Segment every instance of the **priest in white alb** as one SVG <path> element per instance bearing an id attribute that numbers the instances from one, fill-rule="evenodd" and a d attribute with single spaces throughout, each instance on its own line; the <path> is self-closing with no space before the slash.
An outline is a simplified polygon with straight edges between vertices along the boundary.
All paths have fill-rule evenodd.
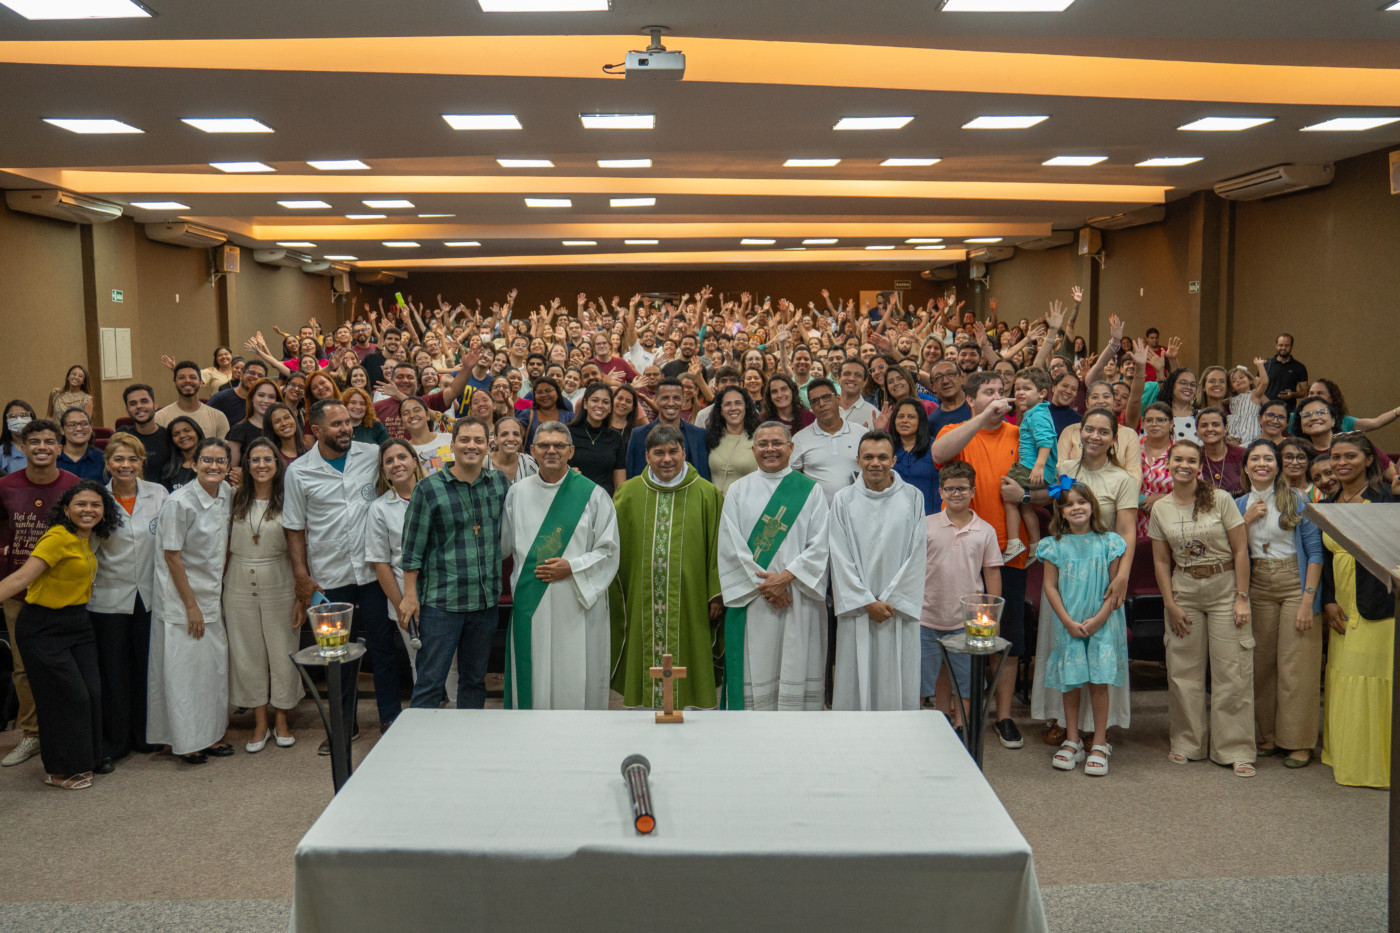
<path id="1" fill-rule="evenodd" d="M 860 439 L 857 456 L 861 478 L 836 493 L 830 510 L 830 549 L 833 601 L 837 629 L 832 709 L 839 710 L 918 710 L 921 666 L 920 615 L 924 596 L 927 536 L 922 493 L 894 472 L 895 450 L 893 439 L 883 431 L 870 431 Z"/>
<path id="2" fill-rule="evenodd" d="M 727 491 L 721 515 L 718 549 L 720 580 L 725 607 L 725 706 L 729 709 L 776 710 L 820 710 L 823 704 L 827 620 L 825 600 L 828 559 L 828 507 L 825 495 L 814 481 L 788 467 L 793 447 L 790 432 L 779 422 L 764 422 L 754 433 L 753 451 L 759 470 L 736 481 Z"/>
<path id="3" fill-rule="evenodd" d="M 619 568 L 620 546 L 615 508 L 607 493 L 567 465 L 574 449 L 569 429 L 558 422 L 547 422 L 537 427 L 531 451 L 539 465 L 539 473 L 515 482 L 506 496 L 502 524 L 502 553 L 514 557 L 512 581 L 513 607 L 506 648 L 505 707 L 519 709 L 607 709 L 609 698 L 610 624 L 607 590 Z"/>

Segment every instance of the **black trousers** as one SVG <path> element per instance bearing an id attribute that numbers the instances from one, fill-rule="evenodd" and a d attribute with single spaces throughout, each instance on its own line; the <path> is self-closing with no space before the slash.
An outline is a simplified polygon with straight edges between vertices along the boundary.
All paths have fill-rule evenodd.
<path id="1" fill-rule="evenodd" d="M 101 687 L 102 719 L 102 758 L 120 759 L 132 751 L 146 749 L 147 687 L 150 638 L 150 613 L 138 595 L 132 612 L 118 614 L 89 612 L 95 636 Z"/>
<path id="2" fill-rule="evenodd" d="M 102 727 L 101 690 L 96 641 L 86 606 L 53 609 L 25 603 L 16 621 L 16 638 L 34 696 L 41 737 L 41 758 L 47 774 L 74 774 L 93 771 L 101 757 Z"/>
<path id="3" fill-rule="evenodd" d="M 365 584 L 352 584 L 324 589 L 324 595 L 332 602 L 347 602 L 357 606 L 352 622 L 352 641 L 363 635 L 373 668 L 373 679 L 380 722 L 387 727 L 402 711 L 397 650 L 398 635 L 397 624 L 388 617 L 386 596 L 376 580 Z M 357 724 L 357 679 L 346 676 L 342 684 L 342 697 L 347 723 Z"/>

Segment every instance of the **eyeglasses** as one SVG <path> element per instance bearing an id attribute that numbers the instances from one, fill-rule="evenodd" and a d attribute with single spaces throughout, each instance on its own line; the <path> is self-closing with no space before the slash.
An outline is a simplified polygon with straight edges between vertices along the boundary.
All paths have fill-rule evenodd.
<path id="1" fill-rule="evenodd" d="M 789 442 L 785 441 L 779 441 L 765 440 L 763 441 L 756 441 L 753 445 L 754 449 L 779 449 L 786 446 Z"/>
<path id="2" fill-rule="evenodd" d="M 809 404 L 814 406 L 835 399 L 836 396 L 832 393 L 828 393 L 814 397 L 809 396 Z"/>
<path id="3" fill-rule="evenodd" d="M 1277 421 L 1281 422 L 1287 420 L 1287 414 L 1271 413 L 1265 413 L 1260 415 L 1260 420 Z"/>
<path id="4" fill-rule="evenodd" d="M 1330 417 L 1328 413 L 1324 410 L 1314 410 L 1312 411 L 1302 412 L 1299 417 L 1303 420 L 1316 419 L 1320 419 Z"/>
<path id="5" fill-rule="evenodd" d="M 562 451 L 570 448 L 574 445 L 567 443 L 542 443 L 536 442 L 533 446 L 537 449 L 545 452 Z"/>
<path id="6" fill-rule="evenodd" d="M 230 462 L 228 457 L 221 458 L 199 457 L 198 464 L 205 466 L 227 466 Z"/>
<path id="7" fill-rule="evenodd" d="M 1289 454 L 1285 453 L 1282 458 L 1284 462 L 1298 462 L 1307 463 L 1309 458 L 1305 454 L 1300 453 Z"/>
<path id="8" fill-rule="evenodd" d="M 945 498 L 959 496 L 968 495 L 972 493 L 972 487 L 941 487 L 942 494 Z"/>

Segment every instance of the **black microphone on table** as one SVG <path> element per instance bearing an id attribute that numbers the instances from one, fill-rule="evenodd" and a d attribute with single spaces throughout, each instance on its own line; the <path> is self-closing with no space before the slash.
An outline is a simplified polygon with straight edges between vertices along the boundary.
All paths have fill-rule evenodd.
<path id="1" fill-rule="evenodd" d="M 647 758 L 640 754 L 631 754 L 622 762 L 621 773 L 628 785 L 634 820 L 634 827 L 639 834 L 650 834 L 654 829 L 656 823 L 651 804 L 648 779 L 650 764 Z"/>

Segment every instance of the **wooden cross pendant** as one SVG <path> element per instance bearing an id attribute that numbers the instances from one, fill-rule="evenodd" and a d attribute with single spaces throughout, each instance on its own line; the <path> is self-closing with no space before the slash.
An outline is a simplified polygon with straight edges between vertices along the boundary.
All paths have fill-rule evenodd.
<path id="1" fill-rule="evenodd" d="M 662 655 L 662 666 L 649 668 L 650 678 L 660 678 L 662 682 L 663 710 L 656 713 L 655 719 L 656 723 L 683 723 L 683 713 L 674 709 L 674 678 L 684 678 L 687 674 L 686 668 L 673 666 L 671 654 L 667 653 Z"/>

